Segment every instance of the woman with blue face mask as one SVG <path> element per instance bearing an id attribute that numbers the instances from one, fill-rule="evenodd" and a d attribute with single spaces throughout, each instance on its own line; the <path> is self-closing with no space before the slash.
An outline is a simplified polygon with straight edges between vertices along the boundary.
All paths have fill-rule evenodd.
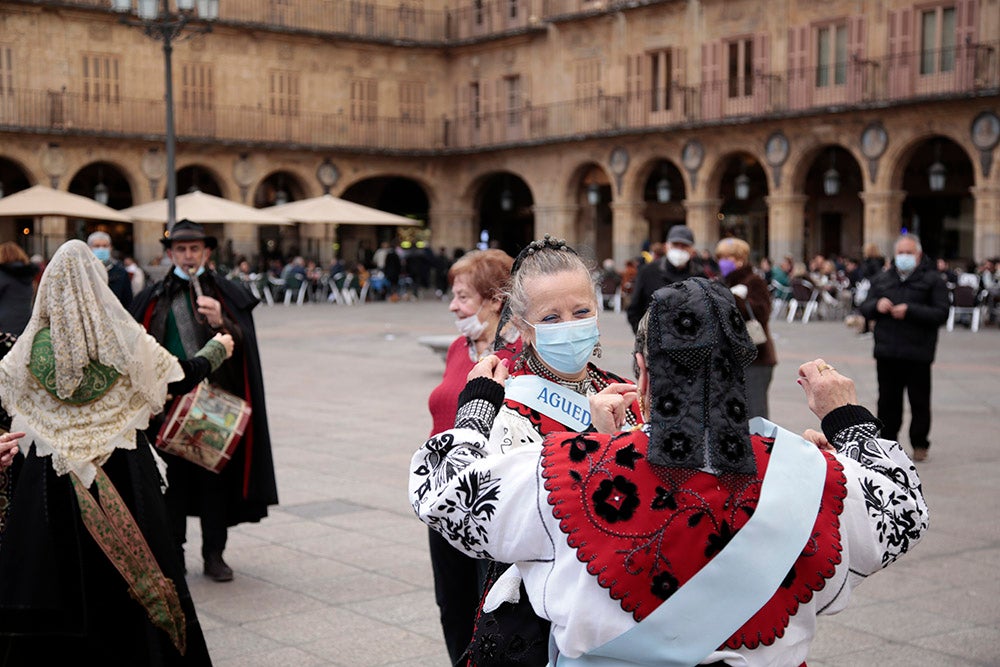
<path id="1" fill-rule="evenodd" d="M 511 376 L 503 390 L 503 405 L 494 422 L 488 445 L 489 451 L 517 456 L 535 450 L 549 433 L 565 431 L 609 431 L 636 425 L 641 421 L 634 385 L 590 362 L 599 346 L 598 305 L 596 289 L 588 266 L 566 242 L 545 237 L 526 246 L 514 262 L 497 330 L 502 333 L 509 322 L 518 331 L 523 345 L 523 353 L 510 364 Z M 472 666 L 544 666 L 547 662 L 548 624 L 534 615 L 521 584 L 521 576 L 540 576 L 542 571 L 527 573 L 532 565 L 513 567 L 495 563 L 487 579 L 488 592 L 468 654 Z M 455 489 L 450 501 L 463 508 L 473 502 L 488 511 L 490 487 L 487 483 L 478 489 Z M 475 530 L 460 530 L 473 548 L 476 538 Z M 505 344 L 500 334 L 493 346 L 498 349 Z"/>
<path id="2" fill-rule="evenodd" d="M 767 285 L 762 278 L 755 273 L 749 260 L 750 248 L 745 241 L 735 238 L 725 238 L 717 244 L 715 252 L 723 282 L 732 291 L 744 320 L 756 319 L 762 327 L 767 340 L 757 345 L 757 358 L 745 369 L 748 417 L 769 417 L 768 392 L 773 373 L 773 369 L 777 362 L 774 343 L 769 331 L 769 323 L 771 312 L 771 298 Z"/>

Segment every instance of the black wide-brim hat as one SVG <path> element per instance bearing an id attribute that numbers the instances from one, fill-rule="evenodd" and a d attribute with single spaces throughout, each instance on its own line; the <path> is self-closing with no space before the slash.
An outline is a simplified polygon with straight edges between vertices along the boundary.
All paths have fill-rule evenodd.
<path id="1" fill-rule="evenodd" d="M 168 236 L 160 239 L 160 242 L 169 249 L 174 241 L 195 241 L 200 240 L 204 241 L 207 247 L 214 250 L 218 245 L 216 237 L 205 234 L 203 226 L 187 219 L 184 219 L 175 223 Z"/>

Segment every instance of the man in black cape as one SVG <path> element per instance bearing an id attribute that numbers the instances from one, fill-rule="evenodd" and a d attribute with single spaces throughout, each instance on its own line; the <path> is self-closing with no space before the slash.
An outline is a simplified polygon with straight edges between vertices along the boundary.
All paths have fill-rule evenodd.
<path id="1" fill-rule="evenodd" d="M 166 454 L 169 484 L 166 497 L 174 539 L 183 559 L 183 545 L 186 539 L 186 516 L 193 515 L 201 518 L 204 573 L 215 581 L 231 581 L 234 574 L 223 558 L 229 526 L 258 521 L 267 515 L 267 507 L 278 503 L 265 403 L 260 360 L 252 314 L 258 301 L 242 286 L 231 283 L 206 267 L 208 257 L 217 244 L 215 237 L 206 235 L 202 226 L 186 219 L 175 224 L 168 238 L 161 239 L 174 266 L 163 280 L 151 285 L 135 297 L 131 312 L 148 332 L 178 358 L 188 358 L 216 332 L 225 331 L 232 335 L 236 343 L 234 353 L 209 379 L 211 383 L 247 400 L 252 410 L 251 419 L 230 460 L 220 473 L 214 473 L 178 457 Z M 150 439 L 154 440 L 162 421 L 162 417 L 151 422 Z M 198 280 L 202 295 L 198 294 L 191 280 Z"/>

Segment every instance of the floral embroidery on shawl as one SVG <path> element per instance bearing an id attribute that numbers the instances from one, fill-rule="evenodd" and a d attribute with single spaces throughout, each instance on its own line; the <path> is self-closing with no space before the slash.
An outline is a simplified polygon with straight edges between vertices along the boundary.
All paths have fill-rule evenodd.
<path id="1" fill-rule="evenodd" d="M 113 368 L 93 360 L 85 370 L 79 384 L 70 397 L 62 401 L 68 404 L 78 406 L 85 405 L 102 398 L 122 375 Z M 32 343 L 29 369 L 31 374 L 49 394 L 58 399 L 56 377 L 56 362 L 52 345 L 50 328 L 42 328 L 36 335 Z"/>
<path id="2" fill-rule="evenodd" d="M 181 655 L 186 653 L 186 621 L 175 586 L 162 572 L 146 541 L 124 502 L 103 469 L 98 468 L 95 480 L 97 495 L 96 500 L 75 474 L 70 474 L 83 522 L 91 536 L 128 584 L 130 596 L 142 605 L 153 624 L 166 632 Z"/>
<path id="3" fill-rule="evenodd" d="M 587 433 L 548 439 L 543 447 L 542 464 L 548 499 L 568 543 L 598 582 L 638 623 L 667 599 L 724 548 L 755 512 L 773 440 L 752 436 L 758 470 L 756 475 L 712 475 L 701 471 L 653 466 L 647 460 L 648 436 L 640 430 L 614 436 Z M 834 573 L 841 560 L 839 521 L 847 488 L 842 466 L 829 454 L 825 488 L 813 535 L 774 596 L 725 643 L 729 648 L 767 646 L 783 635 L 790 619 Z"/>

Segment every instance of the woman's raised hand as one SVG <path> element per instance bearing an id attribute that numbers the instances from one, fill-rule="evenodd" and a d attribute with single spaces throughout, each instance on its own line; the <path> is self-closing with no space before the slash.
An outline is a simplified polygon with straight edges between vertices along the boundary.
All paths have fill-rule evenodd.
<path id="1" fill-rule="evenodd" d="M 809 409 L 821 419 L 834 409 L 851 404 L 857 404 L 857 397 L 854 383 L 851 379 L 840 374 L 822 358 L 800 365 L 798 383 L 806 393 Z"/>
<path id="2" fill-rule="evenodd" d="M 589 396 L 592 424 L 599 433 L 612 433 L 620 430 L 626 422 L 626 415 L 631 405 L 639 396 L 635 385 L 627 383 L 612 383 L 596 394 Z"/>
<path id="3" fill-rule="evenodd" d="M 467 382 L 479 377 L 485 377 L 491 379 L 500 384 L 503 385 L 509 375 L 509 361 L 505 359 L 501 360 L 497 355 L 489 355 L 477 363 L 469 373 L 467 377 Z"/>

